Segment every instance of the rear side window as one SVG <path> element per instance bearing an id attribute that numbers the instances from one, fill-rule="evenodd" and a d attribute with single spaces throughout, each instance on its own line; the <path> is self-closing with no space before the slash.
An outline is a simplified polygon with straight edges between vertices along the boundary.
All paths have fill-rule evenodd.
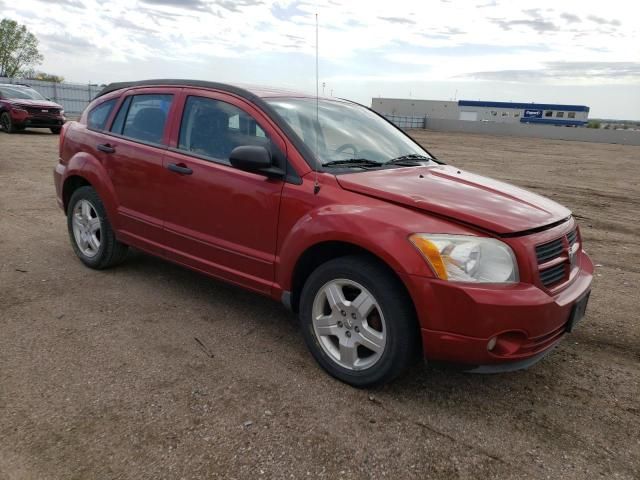
<path id="1" fill-rule="evenodd" d="M 167 94 L 146 94 L 128 97 L 123 103 L 113 124 L 111 131 L 132 139 L 148 143 L 161 144 L 165 125 L 173 97 L 173 95 Z"/>
<path id="2" fill-rule="evenodd" d="M 202 97 L 189 96 L 185 105 L 180 130 L 178 148 L 202 156 L 209 157 L 229 165 L 229 157 L 231 152 L 235 147 L 249 145 L 263 146 L 271 151 L 271 142 L 268 136 L 252 116 L 240 109 L 226 102 Z"/>
<path id="3" fill-rule="evenodd" d="M 89 113 L 87 119 L 87 125 L 89 129 L 96 130 L 103 130 L 105 126 L 111 112 L 115 106 L 117 99 L 113 99 L 104 102 L 93 108 Z"/>

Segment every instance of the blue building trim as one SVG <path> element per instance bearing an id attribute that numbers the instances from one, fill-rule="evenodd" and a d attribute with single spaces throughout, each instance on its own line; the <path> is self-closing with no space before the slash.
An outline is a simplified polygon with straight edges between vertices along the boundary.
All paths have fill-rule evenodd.
<path id="1" fill-rule="evenodd" d="M 516 109 L 538 109 L 545 110 L 564 111 L 589 112 L 589 107 L 581 105 L 547 104 L 529 103 L 496 102 L 483 101 L 458 100 L 458 105 L 460 106 L 497 108 Z"/>
<path id="2" fill-rule="evenodd" d="M 552 125 L 560 125 L 579 126 L 583 126 L 587 124 L 587 121 L 573 120 L 560 119 L 552 118 L 525 118 L 523 117 L 519 119 L 521 123 L 547 124 Z"/>

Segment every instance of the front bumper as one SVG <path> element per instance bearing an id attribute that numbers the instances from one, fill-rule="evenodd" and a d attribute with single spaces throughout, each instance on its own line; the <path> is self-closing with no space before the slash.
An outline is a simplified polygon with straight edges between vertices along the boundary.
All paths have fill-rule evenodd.
<path id="1" fill-rule="evenodd" d="M 525 283 L 509 285 L 471 285 L 417 277 L 410 278 L 410 293 L 414 299 L 420 320 L 424 355 L 428 359 L 472 366 L 486 366 L 485 370 L 493 370 L 488 366 L 511 363 L 513 368 L 503 365 L 499 371 L 526 368 L 532 359 L 539 360 L 563 338 L 574 305 L 590 292 L 593 272 L 593 264 L 587 255 L 581 250 L 580 268 L 570 284 L 560 292 L 552 295 L 537 286 Z M 487 343 L 494 337 L 498 338 L 498 346 L 489 352 Z"/>

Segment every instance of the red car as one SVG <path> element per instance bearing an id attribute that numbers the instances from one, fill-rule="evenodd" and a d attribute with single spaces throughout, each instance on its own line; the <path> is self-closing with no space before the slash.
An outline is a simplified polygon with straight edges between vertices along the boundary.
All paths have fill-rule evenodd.
<path id="1" fill-rule="evenodd" d="M 524 368 L 543 358 L 584 316 L 592 280 L 593 264 L 583 250 L 579 227 L 568 209 L 537 194 L 444 164 L 375 112 L 353 102 L 266 89 L 249 90 L 217 83 L 177 80 L 155 80 L 108 85 L 86 110 L 79 121 L 66 124 L 60 139 L 60 159 L 54 174 L 59 206 L 66 212 L 71 243 L 78 257 L 89 267 L 103 269 L 124 260 L 128 245 L 281 301 L 299 315 L 303 336 L 313 356 L 330 374 L 356 387 L 388 383 L 418 358 L 464 364 L 467 369 L 486 373 Z"/>
<path id="2" fill-rule="evenodd" d="M 65 121 L 64 111 L 62 106 L 48 100 L 35 90 L 27 86 L 11 84 L 0 84 L 0 128 L 7 133 L 12 133 L 29 128 L 48 128 L 53 134 L 59 134 Z"/>

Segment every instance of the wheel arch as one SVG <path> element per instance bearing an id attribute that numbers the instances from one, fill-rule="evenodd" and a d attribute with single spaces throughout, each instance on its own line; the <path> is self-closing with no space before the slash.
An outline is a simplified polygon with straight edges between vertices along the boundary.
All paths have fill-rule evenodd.
<path id="1" fill-rule="evenodd" d="M 116 227 L 113 221 L 116 221 L 117 201 L 114 188 L 109 175 L 100 161 L 91 155 L 84 152 L 79 152 L 71 158 L 67 166 L 63 179 L 61 192 L 62 196 L 63 206 L 65 213 L 68 207 L 68 203 L 74 191 L 83 186 L 89 186 L 95 189 L 104 205 L 104 206 L 112 226 Z"/>
<path id="2" fill-rule="evenodd" d="M 306 248 L 298 258 L 293 269 L 291 277 L 290 306 L 294 312 L 298 312 L 301 293 L 307 279 L 316 268 L 330 260 L 341 257 L 351 255 L 357 255 L 366 257 L 385 268 L 397 281 L 404 291 L 415 310 L 415 306 L 407 286 L 399 274 L 382 258 L 371 250 L 351 242 L 339 240 L 331 240 L 316 243 Z"/>
<path id="3" fill-rule="evenodd" d="M 71 197 L 76 190 L 84 186 L 88 186 L 93 187 L 93 185 L 84 177 L 78 174 L 73 174 L 66 178 L 63 184 L 62 193 L 62 197 L 65 214 L 67 211 L 68 207 Z"/>

